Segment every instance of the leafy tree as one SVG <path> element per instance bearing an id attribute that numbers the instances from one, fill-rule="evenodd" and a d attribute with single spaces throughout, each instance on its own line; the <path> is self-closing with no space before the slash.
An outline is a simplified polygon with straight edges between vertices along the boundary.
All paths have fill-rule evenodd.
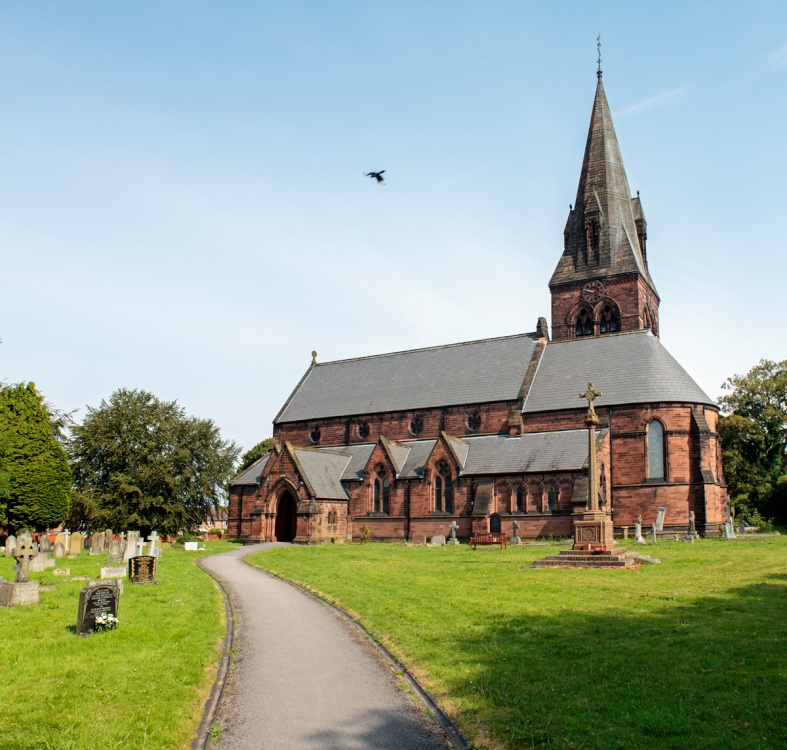
<path id="1" fill-rule="evenodd" d="M 222 440 L 218 427 L 210 420 L 191 417 L 175 402 L 163 402 L 147 391 L 119 389 L 97 408 L 89 408 L 83 423 L 73 428 L 70 449 L 74 475 L 74 489 L 79 495 L 79 510 L 82 522 L 94 527 L 137 528 L 146 533 L 154 528 L 165 535 L 195 528 L 206 516 L 210 508 L 218 505 L 225 494 L 225 486 L 231 475 L 240 450 L 233 442 Z"/>
<path id="2" fill-rule="evenodd" d="M 722 414 L 719 425 L 719 431 L 722 442 L 724 469 L 732 503 L 746 516 L 758 514 L 775 517 L 780 521 L 787 521 L 787 361 L 777 362 L 763 360 L 744 376 L 736 375 L 726 381 L 723 387 L 731 392 L 719 399 Z"/>
<path id="3" fill-rule="evenodd" d="M 266 438 L 247 451 L 242 455 L 238 469 L 238 473 L 243 471 L 254 463 L 268 453 L 268 449 L 271 439 L 272 438 Z"/>
<path id="4" fill-rule="evenodd" d="M 59 524 L 68 514 L 71 483 L 71 473 L 66 452 L 54 435 L 52 417 L 42 396 L 32 382 L 3 387 L 0 391 L 0 524 L 16 530 L 25 527 L 42 530 Z"/>

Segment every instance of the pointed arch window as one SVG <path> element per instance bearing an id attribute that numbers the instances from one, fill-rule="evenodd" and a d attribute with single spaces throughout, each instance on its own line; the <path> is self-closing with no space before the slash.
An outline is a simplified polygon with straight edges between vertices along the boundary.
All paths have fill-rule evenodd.
<path id="1" fill-rule="evenodd" d="M 453 513 L 453 484 L 451 474 L 448 466 L 442 462 L 436 468 L 436 472 L 434 486 L 434 507 L 435 511 Z"/>
<path id="2" fill-rule="evenodd" d="M 388 515 L 390 511 L 390 485 L 385 468 L 381 466 L 377 468 L 373 489 L 373 512 Z"/>
<path id="3" fill-rule="evenodd" d="M 548 510 L 551 512 L 556 510 L 557 504 L 557 493 L 555 485 L 549 485 L 547 492 L 547 498 Z"/>
<path id="4" fill-rule="evenodd" d="M 590 311 L 583 307 L 579 312 L 577 316 L 575 332 L 577 337 L 579 337 L 593 334 L 593 321 Z"/>
<path id="5" fill-rule="evenodd" d="M 613 307 L 612 305 L 607 304 L 602 309 L 599 322 L 600 326 L 600 333 L 602 334 L 619 332 L 621 327 L 620 317 L 617 311 Z"/>
<path id="6" fill-rule="evenodd" d="M 647 445 L 648 466 L 647 479 L 664 479 L 665 475 L 664 446 L 664 434 L 662 422 L 654 418 L 647 426 L 647 435 L 646 439 Z"/>
<path id="7" fill-rule="evenodd" d="M 525 492 L 524 487 L 520 485 L 516 491 L 516 511 L 522 513 L 520 512 L 525 512 L 526 508 L 525 503 Z"/>

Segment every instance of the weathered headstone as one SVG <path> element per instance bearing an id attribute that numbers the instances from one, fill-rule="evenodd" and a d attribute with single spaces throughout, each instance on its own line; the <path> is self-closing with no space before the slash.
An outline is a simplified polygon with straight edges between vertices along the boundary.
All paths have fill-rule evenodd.
<path id="1" fill-rule="evenodd" d="M 655 528 L 657 532 L 663 531 L 663 526 L 666 513 L 666 507 L 659 507 L 657 513 Z"/>
<path id="2" fill-rule="evenodd" d="M 735 539 L 736 535 L 734 529 L 732 520 L 728 520 L 725 524 L 724 529 L 724 538 L 729 540 L 730 539 Z"/>
<path id="3" fill-rule="evenodd" d="M 104 550 L 108 552 L 110 544 L 113 540 L 113 533 L 111 529 L 106 529 L 104 532 Z"/>
<path id="4" fill-rule="evenodd" d="M 77 619 L 76 634 L 82 636 L 95 632 L 100 626 L 96 623 L 102 615 L 108 615 L 113 618 L 117 618 L 120 591 L 114 581 L 90 581 L 80 594 Z"/>
<path id="5" fill-rule="evenodd" d="M 21 536 L 14 553 L 14 557 L 17 562 L 16 571 L 15 583 L 25 583 L 29 582 L 30 563 L 33 558 L 37 557 L 37 552 L 32 542 L 32 537 Z"/>
<path id="6" fill-rule="evenodd" d="M 515 545 L 520 543 L 521 541 L 518 534 L 519 523 L 515 520 L 511 522 L 513 534 L 508 543 Z"/>
<path id="7" fill-rule="evenodd" d="M 433 545 L 446 545 L 446 539 L 444 535 L 432 535 L 430 543 Z"/>
<path id="8" fill-rule="evenodd" d="M 53 547 L 59 543 L 63 546 L 64 552 L 67 548 L 67 542 L 65 533 L 61 532 L 56 535 L 55 541 Z"/>
<path id="9" fill-rule="evenodd" d="M 657 528 L 655 523 L 653 524 L 652 525 L 652 539 L 654 544 L 658 544 L 657 533 Z"/>
<path id="10" fill-rule="evenodd" d="M 635 526 L 635 538 L 634 545 L 646 545 L 646 541 L 642 534 L 642 516 L 638 514 L 637 519 Z"/>
<path id="11" fill-rule="evenodd" d="M 102 532 L 93 535 L 90 550 L 90 555 L 99 555 L 104 553 L 104 532 Z"/>
<path id="12" fill-rule="evenodd" d="M 14 556 L 13 555 L 17 545 L 17 538 L 13 535 L 9 535 L 6 540 L 5 547 L 5 556 L 8 557 Z"/>
<path id="13" fill-rule="evenodd" d="M 50 553 L 51 549 L 51 544 L 48 535 L 45 533 L 41 533 L 39 536 L 39 551 L 44 554 Z"/>
<path id="14" fill-rule="evenodd" d="M 101 567 L 100 577 L 101 579 L 118 578 L 125 578 L 127 570 L 125 565 L 118 565 L 116 566 L 107 566 Z"/>
<path id="15" fill-rule="evenodd" d="M 126 562 L 133 557 L 137 555 L 137 543 L 139 540 L 139 532 L 135 531 L 128 531 L 126 538 L 126 545 L 124 555 L 124 562 Z"/>
<path id="16" fill-rule="evenodd" d="M 685 542 L 694 543 L 698 536 L 696 529 L 695 520 L 695 515 L 694 511 L 689 511 L 689 528 L 688 533 L 681 539 Z"/>
<path id="17" fill-rule="evenodd" d="M 740 522 L 738 528 L 737 533 L 741 535 L 742 535 L 747 533 L 745 524 L 742 522 Z"/>
<path id="18" fill-rule="evenodd" d="M 84 536 L 78 531 L 71 534 L 69 545 L 69 555 L 80 555 L 84 548 Z"/>
<path id="19" fill-rule="evenodd" d="M 157 563 L 157 558 L 154 556 L 138 556 L 131 558 L 128 562 L 128 577 L 135 583 L 151 583 L 155 582 L 155 578 Z"/>
<path id="20" fill-rule="evenodd" d="M 69 576 L 70 574 L 70 568 L 68 568 L 58 569 L 60 568 L 53 570 L 53 575 L 60 576 Z"/>
<path id="21" fill-rule="evenodd" d="M 109 545 L 107 562 L 108 564 L 119 563 L 124 563 L 124 557 L 120 541 L 116 540 L 112 540 Z"/>
<path id="22" fill-rule="evenodd" d="M 46 568 L 47 559 L 45 555 L 39 554 L 32 558 L 30 562 L 30 572 L 43 572 Z"/>
<path id="23" fill-rule="evenodd" d="M 61 559 L 65 557 L 65 549 L 63 543 L 57 542 L 54 546 L 53 554 L 55 559 Z"/>

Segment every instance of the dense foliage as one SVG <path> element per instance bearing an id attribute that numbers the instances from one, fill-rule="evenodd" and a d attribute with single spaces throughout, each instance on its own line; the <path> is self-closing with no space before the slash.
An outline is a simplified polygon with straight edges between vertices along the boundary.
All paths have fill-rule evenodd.
<path id="1" fill-rule="evenodd" d="M 272 438 L 266 438 L 251 448 L 242 455 L 238 472 L 242 471 L 249 467 L 259 459 L 268 453 L 268 449 L 271 439 Z"/>
<path id="2" fill-rule="evenodd" d="M 74 502 L 81 516 L 72 519 L 87 527 L 137 528 L 146 533 L 155 528 L 159 533 L 172 534 L 197 527 L 225 495 L 225 485 L 232 476 L 239 449 L 233 442 L 222 440 L 218 427 L 210 420 L 191 417 L 175 402 L 166 402 L 145 391 L 120 389 L 97 408 L 89 408 L 83 423 L 73 428 L 70 449 L 74 478 Z"/>
<path id="3" fill-rule="evenodd" d="M 787 361 L 777 362 L 763 360 L 744 376 L 736 375 L 726 381 L 723 387 L 731 392 L 719 399 L 722 414 L 719 429 L 723 450 L 724 470 L 732 503 L 744 517 L 756 518 L 758 514 L 783 522 L 787 521 Z"/>
<path id="4" fill-rule="evenodd" d="M 41 530 L 59 524 L 68 514 L 71 482 L 71 474 L 66 453 L 56 436 L 57 428 L 42 395 L 38 392 L 34 382 L 3 387 L 0 391 L 0 524 L 14 530 L 26 527 Z"/>

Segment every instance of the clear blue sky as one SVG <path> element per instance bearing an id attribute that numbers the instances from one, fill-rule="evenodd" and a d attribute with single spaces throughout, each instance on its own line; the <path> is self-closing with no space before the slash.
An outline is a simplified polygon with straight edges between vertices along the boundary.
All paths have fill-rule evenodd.
<path id="1" fill-rule="evenodd" d="M 244 449 L 271 433 L 271 420 L 304 372 L 315 348 L 323 361 L 535 330 L 538 316 L 549 317 L 548 280 L 559 257 L 568 205 L 574 201 L 595 86 L 596 34 L 602 32 L 604 81 L 632 191 L 640 190 L 648 224 L 649 267 L 661 297 L 661 336 L 666 347 L 714 399 L 727 376 L 746 371 L 761 358 L 787 359 L 783 304 L 787 245 L 783 229 L 787 153 L 787 2 L 633 2 L 263 2 L 6 0 L 0 7 L 0 340 L 0 380 L 34 380 L 52 403 L 68 411 L 97 405 L 119 387 L 148 389 L 163 399 L 177 399 L 191 414 L 211 418 Z M 384 188 L 361 175 L 385 168 Z"/>

